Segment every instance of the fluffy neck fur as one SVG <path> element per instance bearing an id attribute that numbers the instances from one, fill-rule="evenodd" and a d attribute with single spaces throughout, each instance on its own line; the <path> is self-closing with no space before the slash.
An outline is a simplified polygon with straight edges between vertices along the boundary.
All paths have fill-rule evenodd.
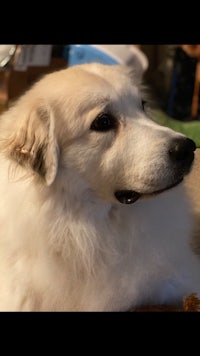
<path id="1" fill-rule="evenodd" d="M 166 280 L 176 278 L 177 271 L 182 270 L 182 280 L 190 284 L 191 277 L 184 265 L 184 259 L 191 259 L 191 251 L 187 248 L 189 232 L 188 208 L 181 187 L 175 188 L 180 190 L 179 198 L 180 206 L 175 203 L 171 191 L 162 194 L 158 197 L 143 201 L 139 201 L 131 206 L 126 206 L 118 204 L 112 206 L 98 199 L 95 193 L 91 191 L 84 181 L 71 170 L 60 175 L 65 182 L 56 180 L 54 185 L 48 187 L 31 183 L 31 178 L 24 179 L 16 176 L 13 180 L 8 178 L 9 167 L 10 163 L 1 159 L 0 165 L 2 170 L 0 189 L 1 198 L 0 207 L 2 226 L 5 215 L 10 217 L 10 223 L 1 229 L 1 251 L 0 274 L 2 289 L 2 298 L 5 299 L 9 287 L 16 295 L 14 300 L 8 301 L 7 310 L 89 310 L 118 310 L 126 308 L 138 303 L 138 294 L 141 287 L 144 291 L 143 295 L 145 301 L 154 302 L 165 302 L 165 298 L 177 299 L 177 292 L 171 291 L 161 284 Z M 169 219 L 176 219 L 177 230 L 170 226 Z M 182 295 L 182 287 L 178 289 Z M 27 215 L 21 215 L 25 210 Z"/>
<path id="2" fill-rule="evenodd" d="M 56 180 L 54 184 L 50 187 L 39 184 L 33 184 L 34 177 L 24 177 L 23 171 L 17 170 L 15 174 L 10 175 L 12 162 L 7 162 L 2 160 L 1 165 L 4 171 L 4 175 L 0 178 L 4 180 L 2 186 L 5 186 L 5 180 L 7 185 L 7 191 L 1 193 L 1 211 L 6 210 L 6 201 L 10 201 L 12 206 L 8 206 L 12 229 L 8 229 L 4 234 L 8 235 L 5 239 L 12 239 L 12 247 L 17 249 L 21 246 L 31 244 L 32 248 L 41 248 L 43 240 L 45 246 L 49 246 L 49 251 L 45 252 L 50 254 L 52 258 L 59 255 L 63 262 L 67 264 L 68 258 L 74 261 L 74 273 L 80 270 L 86 270 L 87 275 L 95 273 L 95 267 L 98 263 L 103 263 L 106 254 L 118 257 L 118 250 L 117 245 L 119 241 L 108 237 L 111 233 L 113 219 L 120 219 L 120 211 L 119 207 L 101 201 L 83 180 L 79 177 L 72 170 L 60 175 L 62 179 Z M 37 225 L 31 216 L 38 216 Z M 26 210 L 26 216 L 21 217 L 21 213 Z M 26 255 L 27 251 L 25 247 L 22 252 Z M 45 232 L 43 226 L 47 226 Z M 108 235 L 104 233 L 106 228 Z M 22 208 L 24 204 L 27 209 Z M 8 194 L 13 198 L 9 199 Z"/>

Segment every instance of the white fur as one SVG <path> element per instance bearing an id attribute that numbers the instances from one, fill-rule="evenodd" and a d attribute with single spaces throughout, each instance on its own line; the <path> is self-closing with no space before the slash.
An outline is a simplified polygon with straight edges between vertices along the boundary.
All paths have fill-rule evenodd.
<path id="1" fill-rule="evenodd" d="M 182 185 L 155 196 L 140 199 L 132 205 L 122 205 L 115 199 L 114 192 L 121 189 L 130 189 L 148 195 L 156 190 L 166 188 L 174 178 L 167 159 L 168 145 L 171 139 L 182 135 L 155 124 L 141 108 L 141 95 L 138 88 L 127 75 L 126 71 L 117 66 L 104 66 L 97 63 L 69 68 L 46 76 L 21 97 L 0 119 L 0 286 L 0 310 L 49 310 L 122 311 L 145 304 L 180 303 L 183 297 L 200 290 L 200 269 L 199 261 L 190 248 L 191 225 L 190 208 Z M 97 114 L 109 106 L 119 121 L 119 128 L 104 133 L 91 131 L 90 126 Z"/>

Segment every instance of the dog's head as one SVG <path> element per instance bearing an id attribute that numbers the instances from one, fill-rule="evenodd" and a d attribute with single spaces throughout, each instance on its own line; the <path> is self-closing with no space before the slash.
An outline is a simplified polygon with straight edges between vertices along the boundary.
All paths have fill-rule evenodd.
<path id="1" fill-rule="evenodd" d="M 23 167 L 42 179 L 45 184 L 51 186 L 59 176 L 58 172 L 60 168 L 67 179 L 67 174 L 71 170 L 82 178 L 90 188 L 98 197 L 111 202 L 132 203 L 142 196 L 161 192 L 174 186 L 181 182 L 185 174 L 189 172 L 194 157 L 195 143 L 181 134 L 157 124 L 147 114 L 145 108 L 145 99 L 140 92 L 136 79 L 120 66 L 108 66 L 93 63 L 72 67 L 46 76 L 21 98 L 17 104 L 5 116 L 4 125 L 9 137 L 5 140 L 7 155 Z M 12 115 L 8 114 L 12 111 Z"/>

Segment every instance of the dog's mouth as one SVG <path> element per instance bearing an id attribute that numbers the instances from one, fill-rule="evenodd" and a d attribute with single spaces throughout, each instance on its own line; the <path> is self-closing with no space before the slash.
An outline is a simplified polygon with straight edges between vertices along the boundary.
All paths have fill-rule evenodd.
<path id="1" fill-rule="evenodd" d="M 146 194 L 137 192 L 132 190 L 119 190 L 115 192 L 115 196 L 118 201 L 123 204 L 132 204 L 136 202 L 139 198 L 147 196 L 151 196 L 159 194 L 176 186 L 182 182 L 183 181 L 183 177 L 182 179 L 163 189 L 155 191 L 151 193 Z"/>

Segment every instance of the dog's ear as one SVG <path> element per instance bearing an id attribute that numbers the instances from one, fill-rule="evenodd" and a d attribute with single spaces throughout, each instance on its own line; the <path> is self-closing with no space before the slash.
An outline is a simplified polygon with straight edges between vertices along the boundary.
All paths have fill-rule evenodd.
<path id="1" fill-rule="evenodd" d="M 17 128 L 16 132 L 13 133 L 9 140 L 7 147 L 7 152 L 9 152 L 9 156 L 22 166 L 30 168 L 44 179 L 47 185 L 51 185 L 56 177 L 58 162 L 58 146 L 56 140 L 54 126 L 54 116 L 52 110 L 46 105 L 39 105 L 31 111 L 27 117 L 23 118 Z"/>
<path id="2" fill-rule="evenodd" d="M 137 67 L 121 64 L 117 66 L 130 80 L 133 85 L 140 86 L 143 80 L 143 72 L 138 69 Z"/>

